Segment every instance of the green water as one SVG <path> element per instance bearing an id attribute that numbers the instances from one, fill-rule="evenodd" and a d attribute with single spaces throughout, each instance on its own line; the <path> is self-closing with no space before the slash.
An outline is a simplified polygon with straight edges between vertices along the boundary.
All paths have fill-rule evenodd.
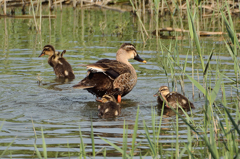
<path id="1" fill-rule="evenodd" d="M 173 73 L 170 68 L 171 61 L 167 60 L 168 54 L 179 61 L 180 67 L 184 63 L 187 53 L 189 54 L 187 60 L 186 73 L 192 76 L 201 83 L 203 78 L 200 61 L 197 52 L 193 53 L 194 60 L 190 48 L 190 40 L 189 35 L 185 34 L 182 40 L 168 39 L 157 39 L 152 35 L 144 44 L 137 18 L 127 11 L 123 13 L 95 8 L 91 9 L 82 9 L 78 8 L 74 10 L 70 7 L 64 7 L 62 12 L 58 11 L 53 12 L 57 17 L 53 19 L 42 19 L 42 33 L 36 33 L 33 19 L 22 19 L 4 18 L 0 19 L 0 71 L 0 124 L 4 123 L 0 135 L 0 155 L 14 139 L 13 143 L 3 157 L 22 158 L 37 158 L 33 144 L 37 144 L 42 152 L 41 126 L 43 129 L 49 158 L 63 158 L 69 156 L 76 158 L 79 154 L 80 139 L 78 134 L 80 125 L 87 153 L 91 153 L 90 125 L 92 119 L 94 128 L 95 142 L 97 151 L 106 146 L 108 157 L 122 156 L 119 152 L 101 140 L 98 136 L 104 137 L 116 144 L 122 144 L 123 126 L 124 119 L 129 126 L 128 134 L 132 134 L 138 105 L 140 107 L 139 140 L 143 142 L 137 151 L 137 157 L 142 150 L 143 155 L 149 148 L 144 145 L 148 142 L 143 136 L 142 120 L 145 119 L 148 125 L 151 126 L 151 108 L 156 107 L 157 120 L 160 118 L 160 111 L 157 107 L 157 101 L 153 96 L 161 85 L 169 85 L 170 89 L 173 89 L 171 74 L 177 80 L 175 91 L 182 92 L 178 81 L 181 74 L 176 65 Z M 86 69 L 77 65 L 91 63 L 103 58 L 114 59 L 117 49 L 125 42 L 133 43 L 141 57 L 146 60 L 147 65 L 133 60 L 130 61 L 137 71 L 138 81 L 134 89 L 123 99 L 121 115 L 114 119 L 102 119 L 97 116 L 97 104 L 94 96 L 83 90 L 74 89 L 71 87 L 86 76 Z M 222 37 L 200 37 L 201 44 L 204 51 L 203 57 L 207 60 L 212 49 L 214 49 L 214 54 L 210 66 L 214 86 L 216 68 L 223 70 L 228 77 L 235 79 L 233 62 L 226 48 Z M 53 69 L 48 65 L 46 56 L 38 58 L 45 44 L 52 44 L 58 51 L 67 50 L 65 57 L 72 66 L 76 76 L 72 81 L 63 81 L 56 79 Z M 173 127 L 175 116 L 173 112 L 165 112 L 160 139 L 166 156 L 172 151 L 171 144 L 176 142 Z M 184 82 L 184 93 L 194 104 L 196 108 L 193 112 L 195 122 L 203 123 L 203 107 L 205 100 L 196 88 L 192 89 L 192 85 L 186 76 Z M 229 108 L 234 104 L 230 97 L 236 97 L 237 89 L 231 89 L 231 82 L 225 79 L 225 88 Z M 187 126 L 179 120 L 179 142 L 187 143 Z M 144 22 L 148 31 L 153 31 L 153 19 L 147 16 Z M 172 26 L 172 22 L 165 17 L 160 25 L 164 27 Z M 43 14 L 48 16 L 48 10 L 44 8 Z M 174 55 L 174 50 L 178 50 L 180 56 Z M 221 92 L 216 99 L 221 101 Z M 131 145 L 131 135 L 127 140 Z M 35 136 L 33 126 L 36 130 L 37 140 Z M 172 53 L 168 53 L 167 49 L 171 48 Z M 38 78 L 43 79 L 39 85 Z M 205 25 L 201 25 L 201 29 L 205 29 Z M 19 9 L 15 14 L 21 14 Z M 160 42 L 166 48 L 161 48 Z M 184 22 L 183 26 L 189 26 Z M 181 143 L 180 148 L 185 146 Z"/>

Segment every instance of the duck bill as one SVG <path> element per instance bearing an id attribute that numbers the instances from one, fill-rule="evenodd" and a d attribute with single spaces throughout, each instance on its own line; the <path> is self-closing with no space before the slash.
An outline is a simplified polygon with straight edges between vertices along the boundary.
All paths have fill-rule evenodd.
<path id="1" fill-rule="evenodd" d="M 158 92 L 152 96 L 157 97 L 161 94 Z"/>
<path id="2" fill-rule="evenodd" d="M 97 97 L 95 100 L 98 102 L 99 102 L 103 103 L 102 98 Z"/>
<path id="3" fill-rule="evenodd" d="M 38 56 L 41 57 L 45 55 L 45 53 L 43 52 Z"/>
<path id="4" fill-rule="evenodd" d="M 145 59 L 144 61 L 138 54 L 134 57 L 134 60 L 136 60 L 140 62 L 146 63 Z"/>
<path id="5" fill-rule="evenodd" d="M 99 102 L 103 103 L 104 102 L 100 99 L 96 99 L 97 102 Z"/>

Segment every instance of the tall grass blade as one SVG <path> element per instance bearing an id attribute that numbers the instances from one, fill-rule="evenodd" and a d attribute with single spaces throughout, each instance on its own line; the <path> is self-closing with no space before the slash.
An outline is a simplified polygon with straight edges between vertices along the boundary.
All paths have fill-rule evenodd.
<path id="1" fill-rule="evenodd" d="M 179 118 L 177 114 L 176 115 L 176 126 L 175 124 L 176 131 L 175 129 L 176 135 L 176 143 L 175 150 L 176 148 L 175 153 L 175 158 L 179 158 L 179 124 L 178 126 L 179 122 Z M 179 109 L 176 109 L 177 113 Z"/>
<path id="2" fill-rule="evenodd" d="M 152 106 L 151 109 L 151 111 L 152 115 L 151 113 L 152 121 L 152 125 L 153 139 L 151 140 L 156 141 L 155 134 L 156 136 L 155 129 L 156 125 L 155 124 L 155 118 L 156 120 L 155 114 L 155 110 Z"/>
<path id="3" fill-rule="evenodd" d="M 197 49 L 201 63 L 202 67 L 202 69 L 203 71 L 205 67 L 204 66 L 204 61 L 203 61 L 201 49 L 199 40 L 198 35 L 195 28 L 192 15 L 191 14 L 190 8 L 189 5 L 189 1 L 187 0 L 187 10 L 189 29 L 192 39 L 194 39 Z"/>
<path id="4" fill-rule="evenodd" d="M 135 143 L 137 135 L 138 126 L 139 112 L 139 107 L 138 107 L 136 115 L 135 123 L 134 127 L 134 131 L 132 137 L 132 145 L 131 156 L 135 155 L 134 154 L 135 148 L 136 150 Z"/>
<path id="5" fill-rule="evenodd" d="M 1 125 L 0 128 L 0 133 L 1 131 L 1 130 L 4 124 L 5 120 L 3 120 Z"/>
<path id="6" fill-rule="evenodd" d="M 229 38 L 230 36 L 231 41 L 233 44 L 238 46 L 239 48 L 240 46 L 240 45 L 237 39 L 239 39 L 235 36 L 237 35 L 234 33 L 233 21 L 232 23 L 231 15 L 227 16 L 229 17 L 230 25 L 229 23 L 224 13 L 224 12 L 221 11 L 222 16 L 224 20 L 225 25 L 228 33 Z M 228 14 L 230 14 L 229 7 L 228 9 Z"/>
<path id="7" fill-rule="evenodd" d="M 122 147 L 123 151 L 122 157 L 124 158 L 128 158 L 126 157 L 127 147 L 127 133 L 128 125 L 127 127 L 124 119 L 123 132 L 123 149 Z"/>
<path id="8" fill-rule="evenodd" d="M 106 157 L 106 153 L 107 155 L 106 151 L 106 147 L 105 146 L 103 154 L 104 158 L 105 159 Z"/>
<path id="9" fill-rule="evenodd" d="M 110 145 L 118 151 L 123 154 L 124 153 L 122 149 L 113 143 L 109 141 L 108 140 L 103 138 L 99 136 L 101 139 Z M 129 158 L 131 157 L 127 154 L 126 153 L 127 158 Z"/>
<path id="10" fill-rule="evenodd" d="M 212 105 L 216 98 L 221 86 L 222 79 L 222 75 L 220 74 L 219 80 L 217 81 L 213 90 L 210 95 L 210 100 L 209 98 L 210 105 Z"/>
<path id="11" fill-rule="evenodd" d="M 132 6 L 134 11 L 135 11 L 139 21 L 142 26 L 142 27 L 144 31 L 148 38 L 149 36 L 143 23 L 140 16 L 133 3 L 132 0 L 130 0 L 130 2 Z"/>
<path id="12" fill-rule="evenodd" d="M 237 81 L 234 80 L 225 75 L 221 73 L 219 73 L 230 81 L 234 83 L 235 85 Z M 233 87 L 236 89 L 239 89 L 240 90 L 239 88 L 232 86 Z"/>
<path id="13" fill-rule="evenodd" d="M 81 144 L 80 142 L 80 155 L 83 156 L 84 159 L 86 159 L 85 146 L 83 140 L 82 134 L 80 126 L 79 126 L 80 140 Z M 82 157 L 81 156 L 81 158 L 82 158 Z"/>
<path id="14" fill-rule="evenodd" d="M 212 58 L 213 52 L 213 50 L 212 50 L 209 57 L 206 65 L 204 71 L 203 76 L 205 76 L 207 72 L 210 62 Z"/>
<path id="15" fill-rule="evenodd" d="M 206 91 L 202 85 L 201 85 L 194 79 L 187 74 L 186 75 L 193 84 L 205 95 L 206 95 Z"/>
<path id="16" fill-rule="evenodd" d="M 94 137 L 93 126 L 92 119 L 91 121 L 91 136 L 92 148 L 92 152 L 94 159 L 95 157 L 95 148 Z"/>
<path id="17" fill-rule="evenodd" d="M 151 140 L 148 128 L 145 122 L 145 120 L 143 120 L 143 122 L 145 133 L 146 138 L 148 141 L 150 148 L 150 149 L 152 153 L 152 157 L 155 158 L 156 157 L 156 153 L 154 145 L 152 141 Z"/>
<path id="18" fill-rule="evenodd" d="M 196 159 L 195 158 L 193 154 L 189 148 L 188 149 L 188 145 L 185 145 L 185 147 L 188 152 L 188 154 L 190 154 L 189 158 L 191 156 L 192 159 Z M 190 144 L 190 143 L 189 142 L 189 144 Z"/>
<path id="19" fill-rule="evenodd" d="M 227 44 L 226 40 L 225 42 L 226 46 L 229 52 L 229 53 L 231 56 L 234 62 L 234 69 L 236 76 L 238 73 L 239 71 L 240 73 L 240 70 L 237 57 L 237 53 L 234 53 L 234 51 L 232 47 L 230 46 L 232 45 Z"/>
<path id="20" fill-rule="evenodd" d="M 17 135 L 13 140 L 8 146 L 2 153 L 0 156 L 1 159 L 2 157 L 9 148 L 13 143 L 17 137 Z"/>
<path id="21" fill-rule="evenodd" d="M 186 55 L 185 61 L 183 69 L 183 73 L 185 73 L 187 62 L 188 55 L 189 51 L 188 51 Z"/>
<path id="22" fill-rule="evenodd" d="M 222 132 L 223 130 L 224 135 L 227 136 L 227 134 L 225 130 L 222 122 L 219 118 L 217 115 L 217 117 L 221 130 Z M 228 145 L 227 144 L 224 139 L 223 135 L 220 133 L 220 135 L 221 137 L 226 150 L 229 151 Z"/>
<path id="23" fill-rule="evenodd" d="M 39 159 L 42 159 L 42 157 L 38 149 L 37 148 L 36 144 L 34 144 L 34 147 L 37 155 Z"/>
<path id="24" fill-rule="evenodd" d="M 158 30 L 159 15 L 159 8 L 160 0 L 154 0 L 154 5 L 155 15 L 156 27 L 155 25 L 156 32 L 156 36 L 157 38 L 159 33 L 158 32 L 159 28 Z"/>
<path id="25" fill-rule="evenodd" d="M 158 143 L 160 136 L 161 128 L 163 116 L 164 108 L 164 106 L 162 106 L 161 113 L 161 115 L 159 123 L 158 128 L 157 141 L 156 139 L 157 143 L 156 144 L 157 148 L 157 152 L 159 152 L 161 156 L 159 157 L 163 158 L 163 157 L 162 153 L 163 155 L 162 149 L 162 145 L 159 146 L 159 141 Z M 158 149 L 159 147 L 159 151 Z"/>
<path id="26" fill-rule="evenodd" d="M 42 136 L 42 141 L 43 151 L 43 155 L 45 159 L 47 159 L 47 147 L 45 141 L 43 130 L 42 126 L 41 128 Z"/>
<path id="27" fill-rule="evenodd" d="M 32 13 L 33 13 L 34 21 L 37 32 L 38 30 L 38 28 L 36 19 L 34 9 L 32 0 L 31 1 Z"/>
<path id="28" fill-rule="evenodd" d="M 215 153 L 213 147 L 212 149 L 212 145 L 209 143 L 208 139 L 208 136 L 206 134 L 203 136 L 188 122 L 187 121 L 184 117 L 179 114 L 175 109 L 171 109 L 177 114 L 178 114 L 178 115 L 182 120 L 186 125 L 187 123 L 187 127 L 188 125 L 191 129 L 192 130 L 201 138 L 203 139 L 205 143 L 208 148 L 208 149 L 211 154 L 213 158 L 217 158 L 217 154 Z"/>
<path id="29" fill-rule="evenodd" d="M 240 134 L 240 130 L 238 126 L 231 115 L 227 109 L 225 105 L 223 105 L 224 109 L 228 116 L 231 122 L 234 127 L 234 128 L 237 132 L 239 136 Z"/>

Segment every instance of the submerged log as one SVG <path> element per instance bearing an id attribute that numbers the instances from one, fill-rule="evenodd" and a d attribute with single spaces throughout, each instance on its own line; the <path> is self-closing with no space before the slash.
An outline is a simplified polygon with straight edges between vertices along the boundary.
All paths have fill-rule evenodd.
<path id="1" fill-rule="evenodd" d="M 165 31 L 170 32 L 174 32 L 172 31 L 177 32 L 187 32 L 188 34 L 189 30 L 179 29 L 181 28 L 174 28 L 168 27 L 166 28 L 162 28 L 158 30 L 160 33 Z M 204 31 L 200 31 L 196 33 L 198 33 L 198 35 L 203 36 L 220 35 L 227 34 L 224 32 L 212 32 Z M 151 33 L 156 34 L 156 30 L 155 30 Z"/>
<path id="2" fill-rule="evenodd" d="M 34 18 L 34 16 L 30 15 L 0 15 L 0 18 L 5 17 L 11 18 L 24 19 L 29 19 Z M 42 15 L 41 18 L 56 18 L 56 15 Z M 40 18 L 40 16 L 35 16 L 35 19 L 36 18 Z"/>

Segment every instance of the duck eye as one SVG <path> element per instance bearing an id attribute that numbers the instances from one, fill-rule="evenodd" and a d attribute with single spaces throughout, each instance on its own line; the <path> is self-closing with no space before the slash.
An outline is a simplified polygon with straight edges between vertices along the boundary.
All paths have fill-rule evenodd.
<path id="1" fill-rule="evenodd" d="M 135 48 L 134 47 L 130 45 L 131 46 L 126 46 L 126 50 L 128 51 L 135 50 Z"/>

